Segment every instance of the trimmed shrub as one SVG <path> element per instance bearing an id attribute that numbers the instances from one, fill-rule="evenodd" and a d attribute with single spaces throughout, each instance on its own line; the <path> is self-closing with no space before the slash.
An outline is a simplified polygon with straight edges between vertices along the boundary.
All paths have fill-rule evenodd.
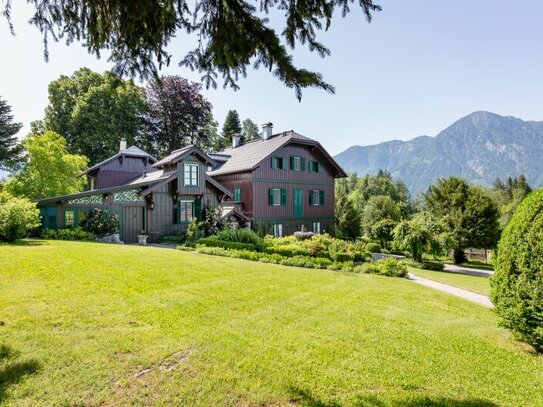
<path id="1" fill-rule="evenodd" d="M 491 280 L 491 297 L 501 321 L 502 325 L 512 330 L 516 337 L 532 345 L 538 352 L 543 352 L 543 190 L 537 190 L 529 195 L 522 201 L 505 230 L 498 245 L 497 256 L 495 263 L 495 272 Z"/>
<path id="2" fill-rule="evenodd" d="M 21 198 L 13 197 L 5 192 L 0 194 L 0 241 L 5 241 L 10 242 L 26 236 L 28 231 L 39 227 L 40 223 L 40 215 L 36 205 L 26 198 Z"/>
<path id="3" fill-rule="evenodd" d="M 432 261 L 417 262 L 412 260 L 405 261 L 405 263 L 409 266 L 421 269 L 433 271 L 443 271 L 444 269 L 444 262 Z"/>
<path id="4" fill-rule="evenodd" d="M 372 242 L 370 242 L 366 244 L 365 248 L 368 252 L 373 253 L 381 253 L 381 247 L 378 243 Z"/>
<path id="5" fill-rule="evenodd" d="M 331 254 L 332 260 L 334 260 L 336 262 L 342 263 L 350 261 L 353 261 L 353 256 L 347 253 L 340 253 L 334 252 L 336 253 Z"/>
<path id="6" fill-rule="evenodd" d="M 262 238 L 257 235 L 256 233 L 249 229 L 244 228 L 235 229 L 231 228 L 224 229 L 217 235 L 218 239 L 225 241 L 244 243 L 253 245 L 256 248 L 260 250 L 264 246 Z"/>
<path id="7" fill-rule="evenodd" d="M 235 241 L 227 241 L 221 240 L 215 236 L 210 236 L 212 237 L 202 238 L 197 241 L 197 244 L 201 244 L 210 247 L 221 247 L 226 249 L 249 250 L 254 251 L 256 247 L 252 244 L 248 243 L 243 243 Z"/>
<path id="8" fill-rule="evenodd" d="M 309 251 L 300 246 L 296 245 L 284 245 L 286 246 L 268 247 L 263 251 L 269 254 L 275 253 L 280 255 L 289 257 L 292 256 L 309 256 Z"/>
<path id="9" fill-rule="evenodd" d="M 96 236 L 91 233 L 86 231 L 79 227 L 75 228 L 65 228 L 57 230 L 49 229 L 44 229 L 41 234 L 41 237 L 45 239 L 58 240 L 88 241 L 96 241 Z"/>
<path id="10" fill-rule="evenodd" d="M 89 212 L 87 218 L 80 222 L 81 228 L 85 231 L 93 234 L 97 236 L 103 236 L 118 233 L 120 228 L 119 219 L 118 215 L 114 214 L 110 214 L 108 211 L 95 208 L 93 211 Z"/>
<path id="11" fill-rule="evenodd" d="M 378 266 L 379 266 L 381 270 L 380 274 L 387 276 L 394 277 L 407 277 L 408 272 L 407 265 L 393 258 L 384 258 L 376 262 Z"/>

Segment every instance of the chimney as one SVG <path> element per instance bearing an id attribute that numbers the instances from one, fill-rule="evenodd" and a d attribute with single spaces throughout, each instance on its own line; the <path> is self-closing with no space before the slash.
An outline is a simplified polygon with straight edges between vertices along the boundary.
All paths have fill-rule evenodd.
<path id="1" fill-rule="evenodd" d="M 263 140 L 268 140 L 270 137 L 271 139 L 273 128 L 273 123 L 269 122 L 262 125 L 263 130 L 262 135 Z"/>
<path id="2" fill-rule="evenodd" d="M 121 152 L 127 149 L 126 139 L 122 138 L 121 137 L 120 144 L 120 152 Z"/>
<path id="3" fill-rule="evenodd" d="M 240 134 L 234 134 L 232 137 L 232 148 L 236 148 L 240 146 L 241 142 L 241 138 Z"/>

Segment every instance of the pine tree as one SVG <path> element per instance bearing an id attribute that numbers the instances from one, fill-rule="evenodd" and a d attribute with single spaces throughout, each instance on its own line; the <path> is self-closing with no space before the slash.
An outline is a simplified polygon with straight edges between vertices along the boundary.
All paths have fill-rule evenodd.
<path id="1" fill-rule="evenodd" d="M 240 120 L 238 112 L 235 110 L 230 110 L 227 115 L 224 122 L 221 135 L 225 146 L 230 146 L 232 142 L 232 136 L 235 134 L 241 134 L 242 129 Z"/>
<path id="2" fill-rule="evenodd" d="M 6 101 L 0 98 L 0 168 L 5 168 L 11 164 L 17 159 L 20 149 L 17 145 L 16 133 L 21 129 L 22 125 L 21 123 L 14 123 L 11 113 L 11 106 L 8 105 Z"/>

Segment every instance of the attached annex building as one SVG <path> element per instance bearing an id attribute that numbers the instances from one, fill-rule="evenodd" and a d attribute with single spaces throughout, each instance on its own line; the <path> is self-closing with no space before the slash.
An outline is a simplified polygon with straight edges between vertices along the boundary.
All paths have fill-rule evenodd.
<path id="1" fill-rule="evenodd" d="M 201 220 L 206 210 L 219 209 L 222 218 L 234 219 L 243 225 L 253 227 L 258 223 L 268 225 L 276 236 L 288 235 L 304 227 L 317 233 L 325 232 L 334 224 L 334 179 L 346 176 L 345 172 L 318 142 L 293 131 L 272 134 L 272 123 L 264 125 L 261 139 L 241 144 L 238 136 L 233 136 L 232 147 L 216 153 L 207 154 L 197 146 L 192 145 L 176 150 L 159 161 L 135 146 L 128 148 L 122 140 L 119 153 L 89 168 L 79 176 L 87 177 L 87 190 L 80 193 L 38 200 L 43 227 L 51 228 L 76 227 L 94 208 L 105 209 L 120 216 L 121 239 L 126 243 L 136 243 L 138 234 L 147 234 L 151 242 L 157 242 L 161 236 L 175 234 L 185 229 L 192 219 Z"/>

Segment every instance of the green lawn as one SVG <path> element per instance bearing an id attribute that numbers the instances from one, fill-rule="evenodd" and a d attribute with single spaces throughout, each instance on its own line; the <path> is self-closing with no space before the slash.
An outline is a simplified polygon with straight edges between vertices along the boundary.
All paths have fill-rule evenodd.
<path id="1" fill-rule="evenodd" d="M 457 287 L 488 296 L 490 292 L 490 276 L 474 276 L 465 274 L 442 271 L 437 271 L 423 270 L 418 268 L 408 267 L 410 272 L 418 276 Z"/>
<path id="2" fill-rule="evenodd" d="M 20 245 L 0 246 L 0 405 L 125 405 L 278 406 L 285 405 L 330 406 L 350 405 L 361 406 L 444 406 L 543 405 L 543 357 L 532 354 L 527 347 L 512 340 L 508 332 L 498 327 L 494 313 L 483 307 L 403 279 L 286 267 L 156 248 L 72 242 L 29 242 Z"/>

